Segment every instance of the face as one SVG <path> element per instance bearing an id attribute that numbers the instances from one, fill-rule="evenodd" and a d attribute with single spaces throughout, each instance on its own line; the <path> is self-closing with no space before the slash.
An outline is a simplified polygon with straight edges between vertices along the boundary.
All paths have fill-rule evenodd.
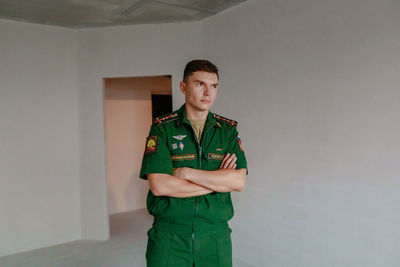
<path id="1" fill-rule="evenodd" d="M 217 74 L 203 71 L 196 71 L 183 82 L 180 83 L 180 89 L 185 96 L 186 105 L 190 108 L 197 111 L 208 111 L 211 107 L 217 95 L 218 85 L 218 79 Z"/>

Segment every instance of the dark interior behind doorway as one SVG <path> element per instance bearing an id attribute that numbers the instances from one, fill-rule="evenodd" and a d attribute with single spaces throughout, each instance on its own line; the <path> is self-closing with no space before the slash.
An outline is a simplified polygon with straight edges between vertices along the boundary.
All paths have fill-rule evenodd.
<path id="1" fill-rule="evenodd" d="M 166 95 L 152 94 L 152 112 L 153 120 L 158 117 L 165 114 L 173 112 L 172 111 L 172 95 Z"/>

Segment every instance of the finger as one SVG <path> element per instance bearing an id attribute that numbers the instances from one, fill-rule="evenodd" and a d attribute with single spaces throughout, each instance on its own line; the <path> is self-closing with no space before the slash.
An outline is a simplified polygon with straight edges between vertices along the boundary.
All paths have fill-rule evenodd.
<path id="1" fill-rule="evenodd" d="M 230 165 L 232 161 L 235 157 L 235 154 L 233 154 L 229 156 L 230 157 L 226 159 L 225 164 L 225 169 L 228 168 L 229 168 L 229 163 Z"/>
<path id="2" fill-rule="evenodd" d="M 227 168 L 228 168 L 232 169 L 235 163 L 236 163 L 237 157 L 235 156 L 230 162 L 230 163 Z"/>
<path id="3" fill-rule="evenodd" d="M 224 158 L 222 162 L 221 161 L 220 169 L 222 169 L 226 168 L 226 167 L 229 162 L 227 162 L 228 159 L 230 155 L 231 154 L 227 153 Z"/>
<path id="4" fill-rule="evenodd" d="M 235 154 L 233 154 L 229 156 L 226 160 L 223 167 L 224 169 L 229 168 L 230 163 L 231 165 L 232 160 L 234 160 L 235 156 Z"/>

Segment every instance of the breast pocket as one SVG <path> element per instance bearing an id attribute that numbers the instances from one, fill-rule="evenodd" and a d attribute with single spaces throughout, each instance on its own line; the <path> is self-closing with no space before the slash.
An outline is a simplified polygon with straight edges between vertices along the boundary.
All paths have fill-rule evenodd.
<path id="1" fill-rule="evenodd" d="M 182 132 L 178 134 L 173 134 L 169 140 L 169 146 L 173 168 L 186 167 L 196 168 L 198 160 L 196 145 L 188 134 Z"/>
<path id="2" fill-rule="evenodd" d="M 219 169 L 222 162 L 227 152 L 228 148 L 228 140 L 224 135 L 220 133 L 215 133 L 217 134 L 214 134 L 212 139 L 207 143 L 206 142 L 207 147 L 206 148 L 204 157 L 207 162 L 208 167 L 207 169 L 211 170 L 215 170 Z"/>
<path id="3" fill-rule="evenodd" d="M 210 170 L 215 170 L 219 169 L 220 166 L 225 155 L 226 154 L 222 151 L 209 150 L 208 152 L 207 150 L 205 156 L 207 164 L 207 169 Z"/>

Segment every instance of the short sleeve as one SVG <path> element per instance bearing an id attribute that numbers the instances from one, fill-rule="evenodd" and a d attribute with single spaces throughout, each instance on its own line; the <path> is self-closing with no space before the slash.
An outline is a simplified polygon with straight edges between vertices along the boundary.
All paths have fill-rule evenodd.
<path id="1" fill-rule="evenodd" d="M 146 140 L 145 149 L 142 161 L 141 169 L 140 174 L 140 178 L 147 180 L 147 175 L 150 173 L 163 173 L 172 175 L 173 171 L 171 158 L 169 150 L 167 144 L 167 138 L 165 130 L 162 125 L 156 125 L 152 124 L 149 135 Z"/>
<path id="2" fill-rule="evenodd" d="M 247 163 L 243 146 L 238 132 L 236 128 L 234 128 L 233 132 L 233 136 L 231 136 L 230 142 L 228 146 L 227 153 L 233 154 L 234 153 L 236 155 L 237 159 L 236 163 L 237 165 L 236 169 L 240 169 L 245 168 L 246 170 L 246 174 L 248 173 L 247 164 Z"/>

